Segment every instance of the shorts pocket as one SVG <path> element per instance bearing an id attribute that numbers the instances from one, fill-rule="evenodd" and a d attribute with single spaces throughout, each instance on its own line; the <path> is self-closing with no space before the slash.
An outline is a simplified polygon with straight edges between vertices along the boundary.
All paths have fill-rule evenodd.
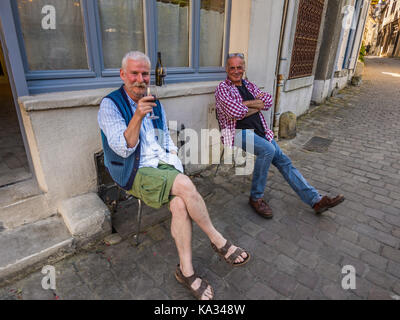
<path id="1" fill-rule="evenodd" d="M 142 173 L 140 181 L 140 187 L 141 197 L 144 202 L 149 206 L 156 208 L 160 208 L 164 203 L 168 199 L 169 195 L 165 195 L 167 185 L 167 181 L 166 177 L 158 175 L 146 173 Z"/>

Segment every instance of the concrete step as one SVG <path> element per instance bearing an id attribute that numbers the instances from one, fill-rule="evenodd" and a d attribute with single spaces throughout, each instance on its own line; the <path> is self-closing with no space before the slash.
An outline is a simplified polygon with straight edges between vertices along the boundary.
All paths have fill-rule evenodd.
<path id="1" fill-rule="evenodd" d="M 45 196 L 38 186 L 34 178 L 26 181 L 14 184 L 0 189 L 0 231 L 5 229 L 8 230 L 16 228 L 26 224 L 32 223 L 48 217 L 55 212 L 50 212 Z"/>
<path id="2" fill-rule="evenodd" d="M 56 261 L 74 252 L 74 239 L 68 231 L 61 217 L 59 216 L 54 216 L 49 218 L 32 223 L 10 230 L 0 232 L 0 286 L 6 284 L 17 276 L 19 278 L 38 267 L 46 261 Z"/>

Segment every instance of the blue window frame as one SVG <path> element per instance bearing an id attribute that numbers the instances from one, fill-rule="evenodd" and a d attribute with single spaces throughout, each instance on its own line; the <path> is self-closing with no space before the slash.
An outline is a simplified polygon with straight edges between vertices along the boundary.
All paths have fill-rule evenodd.
<path id="1" fill-rule="evenodd" d="M 17 1 L 10 1 L 24 71 L 29 94 L 35 94 L 47 92 L 89 89 L 105 87 L 114 87 L 122 84 L 119 75 L 119 66 L 114 68 L 106 68 L 104 63 L 102 29 L 99 9 L 99 0 L 62 0 L 72 2 L 81 11 L 77 15 L 82 17 L 82 29 L 87 58 L 87 69 L 75 69 L 39 70 L 30 70 L 30 65 L 24 33 Z M 220 80 L 226 77 L 224 67 L 226 53 L 229 47 L 229 35 L 231 0 L 187 0 L 190 4 L 188 30 L 189 34 L 188 65 L 183 67 L 170 67 L 163 61 L 164 65 L 167 69 L 166 83 L 175 83 L 193 81 L 205 81 Z M 201 66 L 200 52 L 207 54 L 207 48 L 201 48 L 204 43 L 204 30 L 201 30 L 201 22 L 204 17 L 204 10 L 217 11 L 223 16 L 223 25 L 219 22 L 224 35 L 217 39 L 221 40 L 221 57 L 217 65 L 209 66 Z M 144 0 L 143 1 L 143 13 L 145 36 L 145 50 L 152 62 L 154 70 L 158 49 L 158 23 L 157 0 Z M 168 5 L 175 6 L 184 1 L 180 0 L 158 0 L 158 1 Z M 212 27 L 208 27 L 209 36 L 213 36 Z M 219 4 L 219 8 L 215 8 L 215 4 Z M 107 0 L 111 1 L 122 1 L 120 0 Z"/>

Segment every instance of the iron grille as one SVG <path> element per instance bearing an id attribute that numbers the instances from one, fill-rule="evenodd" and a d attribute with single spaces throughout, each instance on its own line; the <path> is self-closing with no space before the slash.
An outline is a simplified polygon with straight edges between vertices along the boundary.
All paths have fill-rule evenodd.
<path id="1" fill-rule="evenodd" d="M 315 57 L 321 22 L 324 5 L 324 0 L 300 0 L 294 45 L 291 62 L 289 77 L 291 79 L 313 75 L 312 74 Z"/>

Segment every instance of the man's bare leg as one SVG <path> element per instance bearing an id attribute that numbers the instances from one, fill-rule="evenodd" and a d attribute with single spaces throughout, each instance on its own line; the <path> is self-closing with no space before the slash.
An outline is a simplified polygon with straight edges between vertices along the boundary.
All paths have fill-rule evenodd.
<path id="1" fill-rule="evenodd" d="M 170 194 L 177 196 L 183 200 L 186 206 L 187 211 L 193 221 L 195 221 L 206 234 L 214 245 L 218 248 L 225 246 L 227 240 L 216 230 L 211 221 L 205 203 L 203 199 L 192 182 L 187 176 L 181 174 L 176 177 Z M 247 256 L 245 252 L 235 260 L 235 263 L 242 263 Z M 229 257 L 238 247 L 232 246 L 228 251 L 226 257 Z"/>
<path id="2" fill-rule="evenodd" d="M 185 277 L 193 276 L 194 272 L 192 261 L 192 221 L 186 209 L 185 202 L 181 198 L 177 196 L 170 203 L 170 209 L 172 213 L 171 232 L 176 244 L 180 261 L 180 266 L 182 273 Z M 213 298 L 212 290 L 209 285 L 202 297 L 202 300 L 209 300 Z M 192 286 L 195 291 L 201 286 L 201 279 L 196 279 Z"/>

